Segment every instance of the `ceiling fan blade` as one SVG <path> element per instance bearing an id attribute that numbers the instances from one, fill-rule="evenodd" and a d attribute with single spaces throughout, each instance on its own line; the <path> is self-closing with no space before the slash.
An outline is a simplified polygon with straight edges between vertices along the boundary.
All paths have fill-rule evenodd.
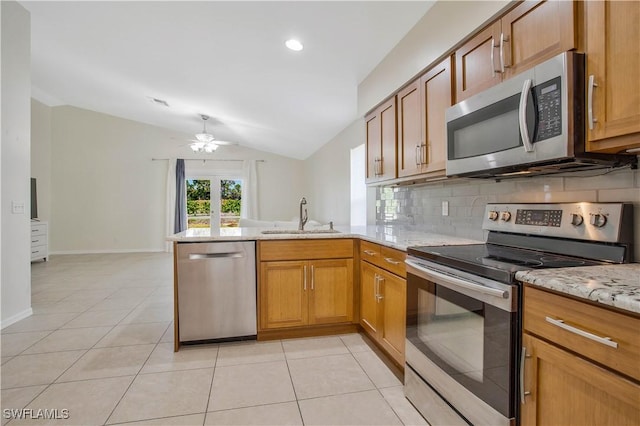
<path id="1" fill-rule="evenodd" d="M 223 146 L 238 145 L 238 142 L 225 141 L 217 140 L 217 139 L 213 141 L 215 144 Z"/>

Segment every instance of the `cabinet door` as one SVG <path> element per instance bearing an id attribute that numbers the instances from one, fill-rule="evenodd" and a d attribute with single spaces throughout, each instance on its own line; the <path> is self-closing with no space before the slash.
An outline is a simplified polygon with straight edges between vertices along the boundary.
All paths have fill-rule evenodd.
<path id="1" fill-rule="evenodd" d="M 337 259 L 335 260 L 321 260 L 310 262 L 310 272 L 309 315 L 309 324 L 345 323 L 353 320 L 353 259 Z"/>
<path id="2" fill-rule="evenodd" d="M 421 117 L 422 116 L 420 86 L 420 81 L 416 80 L 397 94 L 398 118 L 398 175 L 401 177 L 419 174 L 425 161 L 425 149 L 423 143 Z"/>
<path id="3" fill-rule="evenodd" d="M 378 328 L 380 342 L 387 351 L 400 365 L 404 365 L 405 340 L 406 336 L 406 280 L 388 272 L 382 272 L 379 280 L 380 302 L 382 314 L 381 315 L 381 323 Z"/>
<path id="4" fill-rule="evenodd" d="M 499 71 L 498 50 L 501 30 L 501 26 L 499 20 L 468 41 L 455 52 L 456 70 L 456 83 L 455 102 L 459 102 L 492 86 L 501 82 L 502 77 Z"/>
<path id="5" fill-rule="evenodd" d="M 396 178 L 396 113 L 395 96 L 380 106 L 365 118 L 366 126 L 366 147 L 367 167 L 366 174 L 367 182 L 374 182 Z"/>
<path id="6" fill-rule="evenodd" d="M 575 10 L 579 2 L 551 0 L 547 1 L 526 1 L 521 3 L 501 19 L 502 29 L 502 45 L 500 53 L 502 54 L 505 70 L 505 78 L 509 78 L 543 61 L 563 52 L 576 48 L 576 15 Z"/>
<path id="7" fill-rule="evenodd" d="M 640 386 L 626 379 L 559 348 L 529 335 L 523 334 L 523 345 L 528 356 L 525 360 L 524 390 L 531 393 L 525 397 L 525 403 L 521 405 L 522 425 L 558 425 L 575 426 L 640 425 Z"/>
<path id="8" fill-rule="evenodd" d="M 378 324 L 378 306 L 377 291 L 379 275 L 375 267 L 366 262 L 361 262 L 360 303 L 360 323 L 366 332 L 373 336 L 377 336 Z"/>
<path id="9" fill-rule="evenodd" d="M 640 1 L 587 1 L 586 6 L 587 28 L 587 78 L 593 77 L 596 86 L 592 89 L 593 127 L 588 129 L 589 150 L 594 151 L 606 150 L 617 152 L 623 149 L 640 146 L 637 133 L 632 141 L 622 136 L 640 132 L 640 25 Z M 616 137 L 620 139 L 603 140 Z"/>
<path id="10" fill-rule="evenodd" d="M 366 127 L 366 182 L 373 182 L 378 180 L 378 176 L 379 162 L 382 155 L 380 115 L 377 110 L 365 117 Z"/>
<path id="11" fill-rule="evenodd" d="M 423 114 L 422 139 L 426 144 L 426 157 L 422 172 L 445 176 L 446 156 L 446 126 L 445 111 L 454 104 L 452 73 L 452 58 L 449 57 L 428 71 L 420 80 Z"/>
<path id="12" fill-rule="evenodd" d="M 308 324 L 308 291 L 309 287 L 307 269 L 308 271 L 308 261 L 282 261 L 280 262 L 260 262 L 260 275 L 261 279 L 259 291 L 260 307 L 260 329 L 268 329 L 298 326 Z"/>

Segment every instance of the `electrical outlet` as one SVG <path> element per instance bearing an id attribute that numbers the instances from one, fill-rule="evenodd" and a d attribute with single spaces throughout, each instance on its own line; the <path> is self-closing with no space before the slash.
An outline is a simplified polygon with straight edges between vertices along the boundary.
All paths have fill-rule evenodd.
<path id="1" fill-rule="evenodd" d="M 449 214 L 449 202 L 447 201 L 442 201 L 442 216 L 448 216 Z"/>

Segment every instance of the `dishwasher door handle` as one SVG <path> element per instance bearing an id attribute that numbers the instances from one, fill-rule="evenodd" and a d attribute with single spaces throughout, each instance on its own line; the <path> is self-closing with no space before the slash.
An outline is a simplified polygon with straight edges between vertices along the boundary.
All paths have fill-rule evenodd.
<path id="1" fill-rule="evenodd" d="M 244 257 L 244 253 L 240 252 L 226 252 L 224 253 L 193 253 L 189 254 L 189 260 L 207 259 L 228 258 L 240 258 Z"/>

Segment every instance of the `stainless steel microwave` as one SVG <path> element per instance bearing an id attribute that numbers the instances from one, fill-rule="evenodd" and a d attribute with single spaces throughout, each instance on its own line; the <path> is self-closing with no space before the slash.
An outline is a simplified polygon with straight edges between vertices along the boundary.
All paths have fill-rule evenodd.
<path id="1" fill-rule="evenodd" d="M 446 111 L 447 141 L 446 172 L 448 176 L 484 177 L 489 178 L 552 173 L 618 166 L 638 161 L 635 156 L 593 153 L 585 152 L 585 55 L 574 52 L 565 52 L 535 67 L 454 105 Z"/>

